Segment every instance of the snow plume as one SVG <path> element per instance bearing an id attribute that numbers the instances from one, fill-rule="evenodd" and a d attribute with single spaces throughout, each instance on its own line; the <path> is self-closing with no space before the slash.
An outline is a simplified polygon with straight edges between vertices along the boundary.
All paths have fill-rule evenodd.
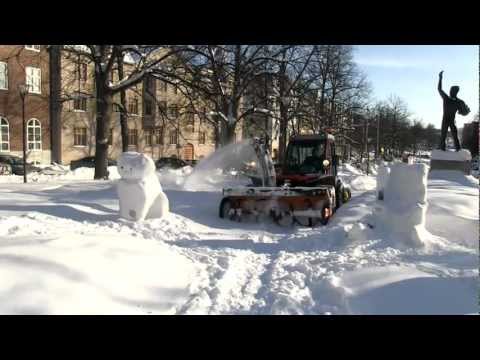
<path id="1" fill-rule="evenodd" d="M 258 160 L 254 150 L 250 144 L 249 139 L 238 143 L 234 143 L 221 148 L 216 151 L 208 157 L 199 162 L 183 185 L 185 190 L 193 191 L 210 190 L 217 190 L 225 184 L 226 180 L 234 180 L 228 176 L 228 171 L 233 176 L 232 174 L 238 174 L 238 171 L 244 168 L 246 164 L 253 162 L 258 163 Z"/>

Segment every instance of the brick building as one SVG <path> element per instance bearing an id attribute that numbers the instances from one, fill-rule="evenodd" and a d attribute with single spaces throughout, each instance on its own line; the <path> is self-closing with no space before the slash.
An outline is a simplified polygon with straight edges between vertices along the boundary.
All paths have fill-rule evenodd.
<path id="1" fill-rule="evenodd" d="M 42 163 L 49 163 L 51 158 L 49 112 L 49 53 L 44 45 L 9 45 L 0 47 L 0 153 L 22 156 L 23 152 L 22 102 L 19 89 L 21 85 L 27 85 L 28 91 L 25 97 L 25 118 L 27 133 L 27 160 Z"/>

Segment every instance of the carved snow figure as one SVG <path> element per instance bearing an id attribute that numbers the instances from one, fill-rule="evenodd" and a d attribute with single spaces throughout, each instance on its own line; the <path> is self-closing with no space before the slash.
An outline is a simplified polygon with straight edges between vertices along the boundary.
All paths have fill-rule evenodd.
<path id="1" fill-rule="evenodd" d="M 169 211 L 169 202 L 167 197 L 163 191 L 161 185 L 155 172 L 155 165 L 152 159 L 146 155 L 134 152 L 124 152 L 118 160 L 117 167 L 121 178 L 118 182 L 117 189 L 120 205 L 120 217 L 130 220 L 136 221 L 148 218 L 159 218 L 165 216 Z"/>

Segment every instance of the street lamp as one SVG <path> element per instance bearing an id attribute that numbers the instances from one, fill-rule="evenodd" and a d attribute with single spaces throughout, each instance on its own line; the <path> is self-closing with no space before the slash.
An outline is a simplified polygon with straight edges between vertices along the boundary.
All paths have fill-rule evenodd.
<path id="1" fill-rule="evenodd" d="M 26 154 L 26 133 L 25 112 L 25 98 L 28 92 L 28 87 L 26 84 L 22 84 L 20 85 L 19 86 L 19 91 L 22 103 L 22 119 L 23 141 L 23 171 L 24 183 L 27 183 L 27 179 Z"/>

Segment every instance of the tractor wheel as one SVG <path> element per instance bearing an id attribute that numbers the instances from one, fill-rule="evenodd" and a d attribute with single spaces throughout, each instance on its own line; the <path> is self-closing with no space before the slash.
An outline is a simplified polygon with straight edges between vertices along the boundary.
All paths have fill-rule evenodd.
<path id="1" fill-rule="evenodd" d="M 344 203 L 348 202 L 351 198 L 351 190 L 347 187 L 345 188 L 344 186 L 342 193 L 343 203 Z"/>
<path id="2" fill-rule="evenodd" d="M 345 202 L 344 199 L 344 193 L 345 191 L 343 186 L 342 185 L 338 187 L 335 192 L 336 205 L 336 209 L 340 208 L 343 204 Z"/>
<path id="3" fill-rule="evenodd" d="M 222 199 L 219 209 L 219 217 L 223 219 L 224 218 L 228 218 L 232 219 L 232 217 L 230 213 L 229 215 L 231 208 L 232 210 L 232 202 L 230 199 L 226 198 Z"/>

